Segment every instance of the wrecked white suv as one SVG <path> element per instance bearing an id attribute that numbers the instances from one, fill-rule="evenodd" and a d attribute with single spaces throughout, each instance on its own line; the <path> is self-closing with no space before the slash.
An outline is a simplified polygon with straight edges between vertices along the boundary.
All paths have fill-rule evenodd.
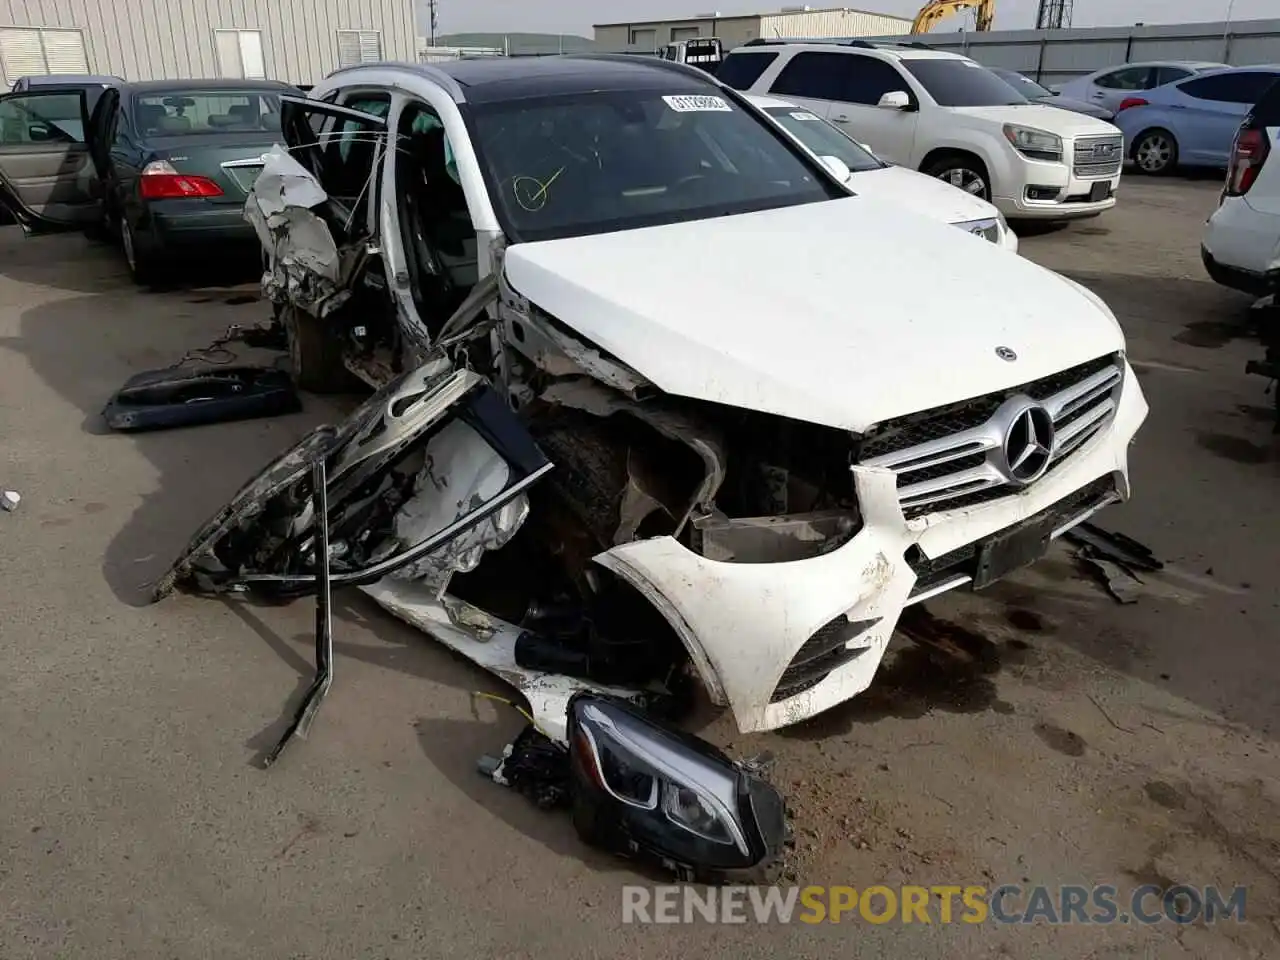
<path id="1" fill-rule="evenodd" d="M 1100 299 L 1073 282 L 946 225 L 846 190 L 816 158 L 707 73 L 641 58 L 563 57 L 363 66 L 337 72 L 284 110 L 287 149 L 268 156 L 247 208 L 268 250 L 267 291 L 280 306 L 302 386 L 338 390 L 352 372 L 380 389 L 343 428 L 319 430 L 262 474 L 201 531 L 159 592 L 178 584 L 205 591 L 243 589 L 297 595 L 316 589 L 311 464 L 325 460 L 332 583 L 360 585 L 384 607 L 518 687 L 542 730 L 563 738 L 567 697 L 583 688 L 651 698 L 695 680 L 749 732 L 797 723 L 868 688 L 904 607 L 965 584 L 977 590 L 1042 556 L 1053 538 L 1128 492 L 1127 451 L 1148 410 L 1114 316 Z"/>

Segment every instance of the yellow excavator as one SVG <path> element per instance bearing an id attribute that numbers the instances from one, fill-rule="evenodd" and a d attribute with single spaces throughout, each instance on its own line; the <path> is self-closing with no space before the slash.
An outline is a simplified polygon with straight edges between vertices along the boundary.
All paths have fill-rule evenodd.
<path id="1" fill-rule="evenodd" d="M 991 30 L 995 15 L 995 0 L 930 0 L 918 12 L 913 23 L 910 33 L 914 35 L 928 33 L 937 22 L 955 13 L 974 8 L 976 19 L 976 30 L 984 32 Z"/>

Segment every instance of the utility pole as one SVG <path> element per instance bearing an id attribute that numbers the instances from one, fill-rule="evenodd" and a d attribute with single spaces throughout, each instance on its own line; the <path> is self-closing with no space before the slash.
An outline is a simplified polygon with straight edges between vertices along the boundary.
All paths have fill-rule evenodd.
<path id="1" fill-rule="evenodd" d="M 1037 29 L 1042 30 L 1070 28 L 1072 22 L 1073 12 L 1073 0 L 1040 0 L 1037 18 Z"/>
<path id="2" fill-rule="evenodd" d="M 435 47 L 436 32 L 438 25 L 438 0 L 427 0 L 429 36 L 429 46 Z"/>

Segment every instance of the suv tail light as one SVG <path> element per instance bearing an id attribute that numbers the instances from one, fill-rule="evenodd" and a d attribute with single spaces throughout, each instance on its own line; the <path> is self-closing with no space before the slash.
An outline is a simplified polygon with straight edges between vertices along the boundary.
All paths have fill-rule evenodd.
<path id="1" fill-rule="evenodd" d="M 1127 109 L 1140 106 L 1149 105 L 1149 101 L 1139 97 L 1131 97 L 1123 99 L 1118 108 L 1117 113 L 1122 112 Z"/>
<path id="2" fill-rule="evenodd" d="M 1226 196 L 1241 196 L 1247 193 L 1257 179 L 1258 175 L 1270 152 L 1270 146 L 1265 130 L 1242 128 L 1237 135 L 1232 150 L 1227 179 Z"/>
<path id="3" fill-rule="evenodd" d="M 222 196 L 223 191 L 216 182 L 206 177 L 181 174 L 166 161 L 153 161 L 145 167 L 139 179 L 141 197 L 145 199 L 204 198 Z"/>

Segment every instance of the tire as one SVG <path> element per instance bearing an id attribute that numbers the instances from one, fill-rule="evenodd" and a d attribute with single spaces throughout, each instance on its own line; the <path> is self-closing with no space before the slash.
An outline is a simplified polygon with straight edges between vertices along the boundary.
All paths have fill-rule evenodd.
<path id="1" fill-rule="evenodd" d="M 927 175 L 946 181 L 972 195 L 989 202 L 992 196 L 990 176 L 984 164 L 976 157 L 960 153 L 948 153 L 937 157 L 925 165 L 921 171 Z"/>
<path id="2" fill-rule="evenodd" d="M 349 392 L 356 388 L 357 380 L 344 365 L 342 343 L 331 328 L 322 320 L 287 304 L 280 310 L 280 319 L 285 329 L 294 381 L 299 388 L 315 394 L 329 394 Z"/>
<path id="3" fill-rule="evenodd" d="M 119 237 L 130 275 L 135 284 L 142 286 L 152 285 L 157 278 L 159 271 L 158 258 L 146 251 L 145 245 L 140 245 L 127 215 L 121 215 L 119 222 Z"/>
<path id="4" fill-rule="evenodd" d="M 1131 156 L 1138 171 L 1149 176 L 1163 176 L 1173 173 L 1177 166 L 1179 151 L 1176 139 L 1172 133 L 1161 128 L 1153 128 L 1142 133 L 1135 140 L 1131 152 Z"/>

